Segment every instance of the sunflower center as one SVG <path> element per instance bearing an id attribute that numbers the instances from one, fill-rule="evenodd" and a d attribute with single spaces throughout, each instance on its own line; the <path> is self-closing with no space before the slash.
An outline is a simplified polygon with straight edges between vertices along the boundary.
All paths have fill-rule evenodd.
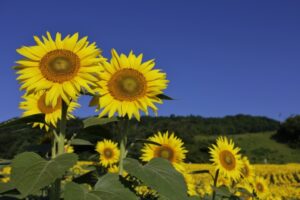
<path id="1" fill-rule="evenodd" d="M 128 68 L 127 68 L 120 70 L 113 74 L 111 78 L 108 83 L 108 88 L 113 97 L 121 101 L 133 101 L 140 97 L 142 97 L 146 94 L 147 84 L 146 80 L 143 74 L 136 70 Z"/>
<path id="2" fill-rule="evenodd" d="M 225 150 L 220 153 L 220 160 L 223 167 L 228 170 L 233 170 L 235 168 L 236 162 L 234 155 L 229 151 L 227 150 Z"/>
<path id="3" fill-rule="evenodd" d="M 43 94 L 39 99 L 37 103 L 38 105 L 39 110 L 43 113 L 45 114 L 52 113 L 60 109 L 61 109 L 61 100 L 59 97 L 58 102 L 55 107 L 50 106 L 52 105 L 47 106 L 45 103 L 45 94 Z"/>
<path id="4" fill-rule="evenodd" d="M 112 150 L 107 148 L 107 149 L 104 150 L 104 156 L 109 159 L 110 158 L 114 157 L 113 156 L 113 151 Z"/>
<path id="5" fill-rule="evenodd" d="M 259 192 L 263 192 L 264 190 L 264 188 L 262 184 L 261 183 L 258 183 L 257 182 L 256 187 Z"/>
<path id="6" fill-rule="evenodd" d="M 245 166 L 241 169 L 241 171 L 244 176 L 244 177 L 248 177 L 249 173 L 249 170 L 247 165 L 243 165 Z"/>
<path id="7" fill-rule="evenodd" d="M 39 65 L 42 75 L 48 80 L 54 82 L 62 83 L 62 82 L 71 80 L 77 73 L 80 67 L 80 61 L 78 56 L 72 52 L 68 50 L 54 50 L 49 52 L 41 59 L 40 66 Z"/>
<path id="8" fill-rule="evenodd" d="M 172 161 L 174 157 L 174 152 L 170 147 L 162 146 L 160 147 L 159 147 L 156 154 L 157 154 L 157 157 L 160 157 L 166 159 L 170 161 Z"/>

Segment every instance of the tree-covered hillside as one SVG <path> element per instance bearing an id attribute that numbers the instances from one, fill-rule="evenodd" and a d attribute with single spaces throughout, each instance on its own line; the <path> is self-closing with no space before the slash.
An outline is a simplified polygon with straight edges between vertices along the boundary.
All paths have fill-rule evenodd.
<path id="1" fill-rule="evenodd" d="M 198 116 L 178 116 L 172 115 L 169 117 L 142 117 L 140 124 L 133 120 L 129 124 L 129 141 L 133 136 L 144 139 L 159 131 L 166 131 L 173 132 L 184 141 L 190 152 L 188 157 L 188 161 L 195 162 L 208 162 L 207 146 L 212 142 L 207 140 L 200 141 L 196 139 L 199 136 L 226 135 L 233 135 L 245 133 L 251 133 L 277 131 L 280 123 L 278 121 L 264 117 L 260 117 L 245 115 L 228 116 L 221 118 L 206 118 Z M 49 136 L 37 128 L 32 128 L 24 123 L 16 126 L 11 126 L 0 128 L 0 158 L 5 158 L 9 159 L 18 153 L 27 150 L 36 150 L 45 153 L 50 146 Z M 84 129 L 82 119 L 77 119 L 69 121 L 68 127 L 68 138 L 71 138 L 76 132 L 77 138 L 86 139 L 95 144 L 99 140 L 105 137 L 117 140 L 120 130 L 119 121 L 102 126 L 95 126 Z M 93 147 L 87 147 L 82 146 L 74 148 L 77 151 L 82 151 L 84 156 L 90 155 L 93 151 Z M 139 156 L 137 149 L 142 145 L 138 143 L 130 152 L 135 158 Z M 38 144 L 43 144 L 40 146 L 35 146 Z M 2 125 L 7 123 L 3 121 Z"/>

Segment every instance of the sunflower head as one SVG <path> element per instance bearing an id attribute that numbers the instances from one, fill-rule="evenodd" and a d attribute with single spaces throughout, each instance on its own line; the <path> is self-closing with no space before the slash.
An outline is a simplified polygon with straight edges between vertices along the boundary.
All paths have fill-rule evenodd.
<path id="1" fill-rule="evenodd" d="M 173 133 L 170 134 L 167 132 L 163 134 L 159 131 L 157 134 L 147 139 L 150 141 L 160 144 L 160 147 L 159 145 L 149 144 L 145 144 L 142 150 L 142 154 L 141 158 L 142 160 L 147 162 L 154 158 L 159 157 L 166 159 L 173 163 L 180 163 L 185 159 L 187 151 L 183 145 L 184 145 L 181 139 L 177 138 Z"/>
<path id="2" fill-rule="evenodd" d="M 252 182 L 254 177 L 254 171 L 253 167 L 250 163 L 247 157 L 245 156 L 243 156 L 242 159 L 242 166 L 241 170 L 242 176 L 244 179 L 245 180 L 249 182 Z"/>
<path id="3" fill-rule="evenodd" d="M 234 147 L 234 144 L 232 140 L 229 140 L 225 137 L 219 137 L 217 140 L 217 145 L 212 145 L 212 147 L 209 147 L 211 156 L 211 160 L 216 167 L 216 169 L 220 171 L 220 173 L 229 178 L 232 178 L 233 180 L 237 180 L 240 178 L 241 174 L 241 169 L 242 165 L 241 156 L 239 153 L 240 149 L 238 147 Z"/>
<path id="4" fill-rule="evenodd" d="M 105 167 L 108 167 L 118 162 L 119 161 L 120 151 L 118 148 L 118 147 L 117 143 L 113 142 L 114 141 L 104 139 L 103 141 L 98 142 L 96 146 L 96 150 L 100 155 L 100 164 Z"/>
<path id="5" fill-rule="evenodd" d="M 101 111 L 99 115 L 101 117 L 107 114 L 111 117 L 116 113 L 123 117 L 127 115 L 130 119 L 134 115 L 139 121 L 140 117 L 140 110 L 148 114 L 148 106 L 155 112 L 157 112 L 157 108 L 154 103 L 162 103 L 162 100 L 158 96 L 159 94 L 163 94 L 163 90 L 167 87 L 168 80 L 166 80 L 166 74 L 157 69 L 153 69 L 155 63 L 153 59 L 142 63 L 142 54 L 137 56 L 131 52 L 128 56 L 123 54 L 119 55 L 113 48 L 111 62 L 103 62 L 103 70 L 100 74 L 98 83 L 99 87 L 94 90 L 100 94 L 98 107 Z"/>
<path id="6" fill-rule="evenodd" d="M 239 184 L 235 185 L 235 189 L 236 188 L 240 189 L 236 191 L 235 194 L 242 199 L 246 200 L 250 200 L 254 199 L 253 190 L 253 189 L 252 185 L 248 182 L 244 182 L 242 183 L 237 183 Z M 244 190 L 241 190 L 242 189 Z"/>
<path id="7" fill-rule="evenodd" d="M 257 196 L 261 199 L 265 199 L 269 194 L 269 190 L 267 181 L 262 177 L 257 176 L 256 178 L 255 176 L 255 180 L 253 184 L 254 190 Z"/>
<path id="8" fill-rule="evenodd" d="M 67 153 L 73 153 L 74 151 L 74 147 L 68 144 L 64 146 L 64 152 Z"/>
<path id="9" fill-rule="evenodd" d="M 36 36 L 33 37 L 37 45 L 31 46 L 23 46 L 16 51 L 24 57 L 24 58 L 16 62 L 17 64 L 16 68 L 18 76 L 17 80 L 22 84 L 21 89 L 27 90 L 27 93 L 34 93 L 43 90 L 47 90 L 44 100 L 47 106 L 52 105 L 54 108 L 60 98 L 68 104 L 69 104 L 71 99 L 76 99 L 82 89 L 86 90 L 93 93 L 91 86 L 95 86 L 97 79 L 94 74 L 99 73 L 101 68 L 99 64 L 106 59 L 101 57 L 101 51 L 96 47 L 95 43 L 89 44 L 86 37 L 79 39 L 78 32 L 71 36 L 69 35 L 62 39 L 61 34 L 57 33 L 55 38 L 53 39 L 49 32 L 47 32 L 47 37 L 42 36 L 42 40 Z"/>
<path id="10" fill-rule="evenodd" d="M 57 121 L 61 118 L 61 114 L 62 102 L 60 98 L 57 103 L 53 108 L 51 105 L 46 105 L 45 102 L 45 98 L 46 94 L 44 91 L 40 91 L 34 94 L 25 94 L 23 97 L 24 101 L 20 103 L 19 108 L 25 111 L 23 113 L 24 118 L 26 116 L 37 114 L 44 114 L 45 116 L 45 123 L 33 123 L 33 127 L 37 127 L 38 126 L 41 128 L 45 127 L 47 131 L 48 130 L 50 125 L 51 126 L 56 127 L 57 123 Z M 71 101 L 68 107 L 68 113 L 67 118 L 74 118 L 74 117 L 71 113 L 77 108 L 81 106 L 77 103 L 78 102 Z"/>

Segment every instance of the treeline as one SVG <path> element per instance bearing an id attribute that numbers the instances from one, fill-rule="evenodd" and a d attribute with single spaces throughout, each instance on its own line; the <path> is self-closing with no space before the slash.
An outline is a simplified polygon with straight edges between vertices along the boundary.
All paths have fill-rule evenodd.
<path id="1" fill-rule="evenodd" d="M 190 153 L 187 161 L 196 162 L 207 162 L 208 156 L 207 151 L 207 147 L 211 141 L 196 141 L 195 137 L 199 135 L 219 135 L 264 132 L 269 131 L 276 131 L 280 124 L 278 121 L 264 117 L 260 117 L 247 115 L 242 115 L 228 116 L 221 118 L 206 118 L 199 116 L 178 116 L 172 115 L 168 117 L 142 117 L 140 122 L 133 120 L 130 121 L 128 130 L 130 142 L 137 138 L 144 139 L 152 135 L 158 131 L 166 131 L 173 132 L 184 141 Z M 34 129 L 24 123 L 17 126 L 9 127 L 0 129 L 0 158 L 5 158 L 10 159 L 16 154 L 23 151 L 37 150 L 41 152 L 46 152 L 50 146 L 50 142 L 49 135 L 45 135 L 42 131 L 36 128 Z M 85 129 L 83 127 L 82 119 L 77 118 L 68 122 L 68 139 L 76 132 L 77 138 L 86 139 L 95 144 L 95 143 L 103 138 L 109 138 L 117 140 L 121 130 L 118 122 L 112 123 L 102 126 L 96 126 Z M 77 151 L 82 151 L 84 159 L 94 151 L 93 147 L 86 147 L 82 146 L 75 149 Z M 135 157 L 139 157 L 137 149 L 143 145 L 139 143 L 135 145 L 130 153 Z"/>
<path id="2" fill-rule="evenodd" d="M 199 116 L 178 116 L 172 115 L 169 117 L 143 117 L 139 125 L 147 130 L 170 130 L 180 134 L 201 135 L 206 134 L 210 135 L 227 134 L 255 133 L 258 132 L 273 131 L 278 129 L 280 123 L 278 121 L 265 117 L 245 115 L 240 114 L 240 115 L 221 117 L 223 118 L 206 118 Z"/>
<path id="3" fill-rule="evenodd" d="M 273 139 L 277 140 L 279 142 L 287 144 L 292 148 L 300 148 L 300 115 L 296 115 L 296 116 L 289 117 L 286 121 L 281 124 L 277 132 L 273 137 Z"/>

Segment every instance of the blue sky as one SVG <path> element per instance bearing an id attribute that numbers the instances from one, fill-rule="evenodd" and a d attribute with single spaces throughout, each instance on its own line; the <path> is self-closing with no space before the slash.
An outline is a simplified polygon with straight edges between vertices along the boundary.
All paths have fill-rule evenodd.
<path id="1" fill-rule="evenodd" d="M 198 0 L 180 1 L 171 0 L 133 1 L 102 1 L 98 0 L 72 1 L 63 0 L 39 1 L 28 0 L 24 1 L 4 0 L 0 2 L 0 89 L 1 93 L 0 104 L 0 121 L 21 115 L 21 111 L 18 107 L 22 93 L 17 82 L 15 73 L 11 68 L 16 60 L 20 58 L 15 49 L 23 45 L 33 45 L 33 35 L 41 35 L 48 31 L 52 33 L 59 31 L 64 35 L 77 32 L 82 36 L 88 35 L 90 41 L 96 41 L 99 47 L 103 49 L 105 56 L 110 57 L 110 48 L 115 48 L 120 52 L 128 53 L 131 49 L 137 53 L 144 53 L 144 59 L 156 58 L 157 68 L 161 68 L 167 73 L 170 84 L 166 93 L 177 100 L 166 102 L 159 107 L 159 115 L 167 115 L 171 114 L 182 115 L 222 116 L 242 113 L 256 115 L 263 115 L 282 120 L 291 115 L 300 113 L 300 1 L 256 1 L 252 0 L 244 1 L 202 1 Z M 87 98 L 81 98 L 82 108 L 76 111 L 75 115 L 86 116 L 94 114 L 94 109 L 87 108 Z"/>

